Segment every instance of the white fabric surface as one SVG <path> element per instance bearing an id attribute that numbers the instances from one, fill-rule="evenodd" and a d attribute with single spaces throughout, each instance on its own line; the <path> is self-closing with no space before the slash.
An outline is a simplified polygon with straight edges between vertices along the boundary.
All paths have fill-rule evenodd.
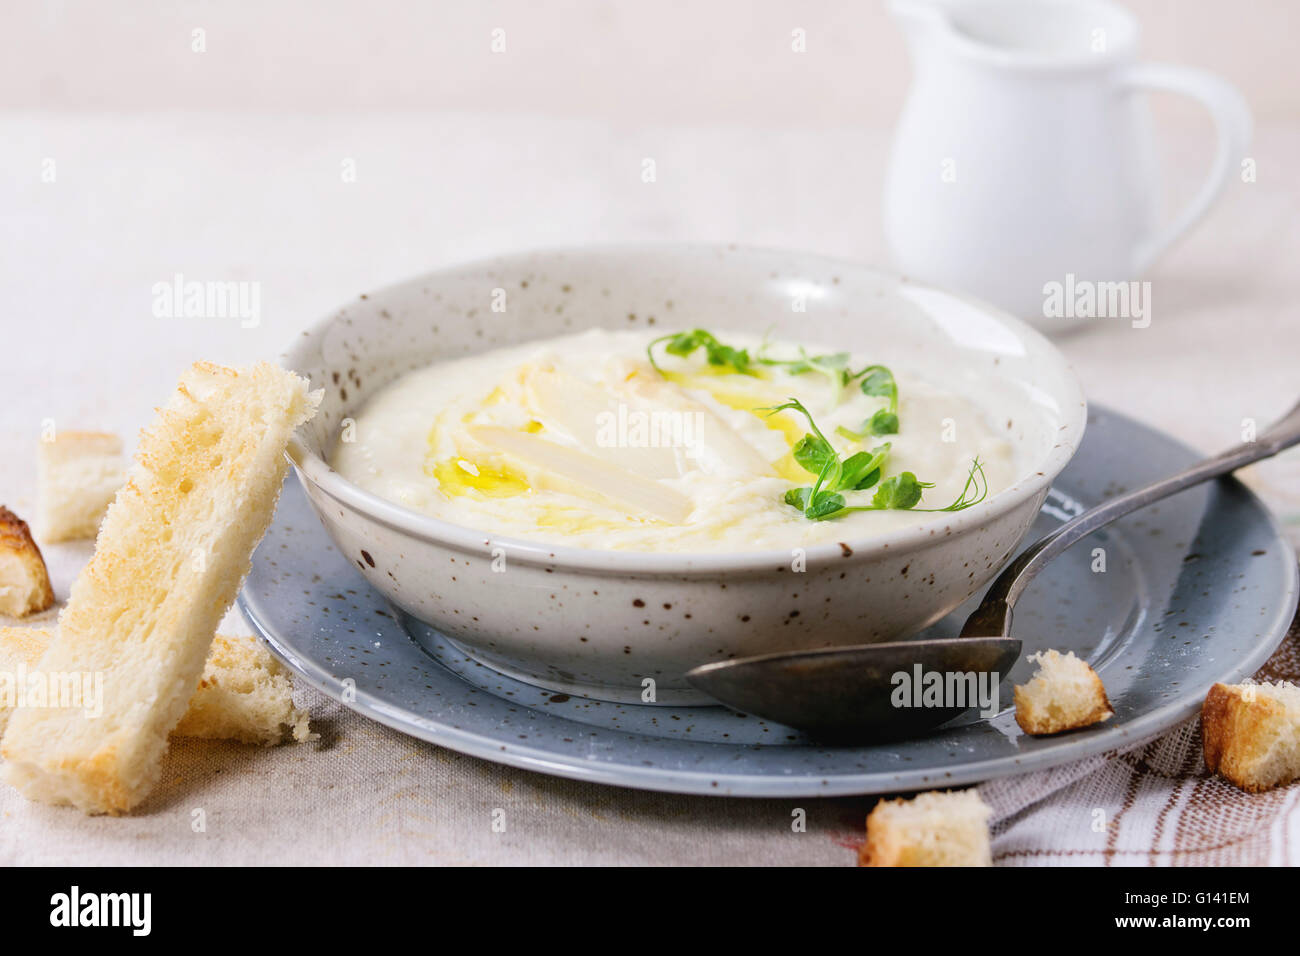
<path id="1" fill-rule="evenodd" d="M 0 280 L 8 354 L 0 413 L 0 500 L 24 516 L 34 513 L 34 445 L 44 418 L 66 428 L 104 428 L 131 437 L 195 357 L 236 364 L 277 354 L 298 329 L 359 292 L 436 265 L 528 246 L 616 239 L 726 239 L 887 262 L 879 227 L 879 191 L 889 137 L 882 131 L 621 128 L 572 120 L 466 115 L 277 116 L 165 114 L 70 116 L 0 113 Z M 87 819 L 72 811 L 31 805 L 0 789 L 0 863 L 744 863 L 851 864 L 871 798 L 796 801 L 691 798 L 584 785 L 493 765 L 406 738 L 305 691 L 323 736 L 318 744 L 267 750 L 184 741 L 168 759 L 163 783 L 139 814 L 123 819 Z M 1234 184 L 1209 221 L 1155 269 L 1151 328 L 1105 321 L 1061 341 L 1091 396 L 1208 451 L 1238 441 L 1243 418 L 1265 423 L 1296 399 L 1300 183 L 1287 172 L 1300 162 L 1300 127 L 1274 125 L 1257 133 L 1258 182 Z M 1061 791 L 1036 777 L 991 784 L 985 793 L 1003 815 L 995 850 L 1006 863 L 1033 862 L 1031 850 L 1058 842 L 1065 818 L 1103 806 L 1116 781 L 1092 766 Z M 150 310 L 152 285 L 179 272 L 196 279 L 251 279 L 262 283 L 263 321 L 251 330 L 226 320 L 155 319 Z M 1300 509 L 1300 464 L 1294 456 L 1250 469 L 1246 477 L 1292 524 Z M 1171 194 L 1187 196 L 1209 161 L 1202 129 L 1178 130 L 1166 148 Z M 46 549 L 61 598 L 88 549 L 70 544 Z M 1152 846 L 1156 825 L 1134 812 L 1124 822 L 1123 847 Z M 642 156 L 656 157 L 660 181 L 649 186 L 638 179 Z M 807 833 L 791 832 L 792 812 L 807 811 Z M 357 182 L 341 182 L 340 164 L 355 159 Z M 53 158 L 58 179 L 41 182 L 42 161 Z M 505 810 L 506 831 L 492 831 L 492 811 Z M 1296 807 L 1297 787 L 1280 797 Z M 1291 845 L 1300 845 L 1291 813 Z"/>

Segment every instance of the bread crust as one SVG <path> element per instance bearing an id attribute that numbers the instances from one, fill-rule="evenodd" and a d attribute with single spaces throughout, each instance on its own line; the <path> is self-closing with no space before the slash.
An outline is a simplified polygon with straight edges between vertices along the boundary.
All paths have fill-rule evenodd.
<path id="1" fill-rule="evenodd" d="M 1103 683 L 1094 670 L 1085 662 L 1079 661 L 1086 669 L 1089 687 L 1087 693 L 1091 701 L 1089 709 L 1071 719 L 1037 706 L 1029 690 L 1029 685 L 1018 685 L 1013 688 L 1016 722 L 1025 733 L 1036 736 L 1051 735 L 1084 728 L 1109 719 L 1114 713 Z"/>
<path id="2" fill-rule="evenodd" d="M 0 587 L 6 590 L 0 597 L 0 612 L 17 617 L 23 617 L 46 610 L 53 605 L 55 598 L 43 556 L 32 536 L 28 524 L 6 507 L 0 505 L 0 555 L 4 562 L 0 567 Z"/>
<path id="3" fill-rule="evenodd" d="M 878 804 L 867 817 L 865 840 L 859 849 L 858 866 L 863 867 L 897 867 L 906 865 L 903 861 L 903 845 L 899 835 L 895 830 L 884 825 L 877 814 L 882 804 Z M 873 825 L 873 817 L 877 818 Z"/>
<path id="4" fill-rule="evenodd" d="M 1201 726 L 1204 758 L 1208 770 L 1219 774 L 1243 790 L 1256 793 L 1271 789 L 1284 781 L 1265 779 L 1259 775 L 1259 766 L 1278 730 L 1287 720 L 1287 709 L 1281 702 L 1259 693 L 1248 699 L 1243 686 L 1215 683 L 1207 694 L 1201 712 Z"/>

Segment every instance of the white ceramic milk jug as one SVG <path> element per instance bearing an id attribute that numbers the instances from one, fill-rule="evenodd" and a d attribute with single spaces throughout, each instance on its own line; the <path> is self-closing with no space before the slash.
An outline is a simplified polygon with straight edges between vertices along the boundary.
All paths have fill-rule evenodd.
<path id="1" fill-rule="evenodd" d="M 1241 96 L 1224 81 L 1196 69 L 1136 62 L 1138 24 L 1126 10 L 1104 0 L 892 0 L 890 8 L 906 33 L 914 63 L 914 81 L 898 126 L 884 197 L 886 236 L 905 275 L 969 292 L 1053 331 L 1103 314 L 1061 307 L 1053 282 L 1073 288 L 1133 281 L 1199 220 L 1239 168 L 1250 136 L 1251 116 Z M 1154 221 L 1159 191 L 1144 91 L 1174 91 L 1196 98 L 1210 110 L 1217 129 L 1217 151 L 1207 180 L 1179 215 L 1163 227 Z"/>

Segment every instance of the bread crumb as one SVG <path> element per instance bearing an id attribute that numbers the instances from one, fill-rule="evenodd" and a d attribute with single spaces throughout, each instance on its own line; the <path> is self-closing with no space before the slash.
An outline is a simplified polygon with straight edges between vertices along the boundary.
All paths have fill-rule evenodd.
<path id="1" fill-rule="evenodd" d="M 962 791 L 932 791 L 919 794 L 912 800 L 897 799 L 879 801 L 866 820 L 866 840 L 859 851 L 859 865 L 877 867 L 937 867 L 992 866 L 989 821 L 992 811 L 973 788 Z"/>
<path id="2" fill-rule="evenodd" d="M 38 483 L 38 528 L 43 540 L 50 542 L 94 538 L 109 506 L 125 479 L 122 441 L 117 435 L 102 432 L 58 431 L 50 441 L 41 440 L 38 447 L 37 475 Z"/>
<path id="3" fill-rule="evenodd" d="M 1110 719 L 1114 713 L 1100 678 L 1087 663 L 1070 652 L 1063 655 L 1054 649 L 1030 655 L 1029 660 L 1039 665 L 1029 683 L 1014 687 L 1015 718 L 1021 728 L 1030 735 L 1048 735 L 1085 727 Z"/>
<path id="4" fill-rule="evenodd" d="M 1261 792 L 1300 778 L 1300 688 L 1290 683 L 1245 682 L 1237 685 L 1215 684 L 1206 696 L 1200 715 L 1204 757 L 1207 767 L 1247 792 Z"/>

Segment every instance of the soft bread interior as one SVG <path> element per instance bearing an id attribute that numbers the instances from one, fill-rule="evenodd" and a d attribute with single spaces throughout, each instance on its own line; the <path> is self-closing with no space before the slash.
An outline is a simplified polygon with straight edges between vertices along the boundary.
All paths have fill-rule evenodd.
<path id="1" fill-rule="evenodd" d="M 1029 682 L 1014 688 L 1017 723 L 1029 734 L 1048 734 L 1084 727 L 1111 718 L 1113 712 L 1100 678 L 1087 663 L 1070 652 L 1062 654 L 1053 649 L 1029 656 L 1029 660 L 1037 663 L 1037 669 Z"/>
<path id="2" fill-rule="evenodd" d="M 860 864 L 866 866 L 992 866 L 989 826 L 991 811 L 974 789 L 964 791 L 928 792 L 920 794 L 911 800 L 884 800 L 876 805 L 867 819 L 867 838 L 860 852 Z"/>

